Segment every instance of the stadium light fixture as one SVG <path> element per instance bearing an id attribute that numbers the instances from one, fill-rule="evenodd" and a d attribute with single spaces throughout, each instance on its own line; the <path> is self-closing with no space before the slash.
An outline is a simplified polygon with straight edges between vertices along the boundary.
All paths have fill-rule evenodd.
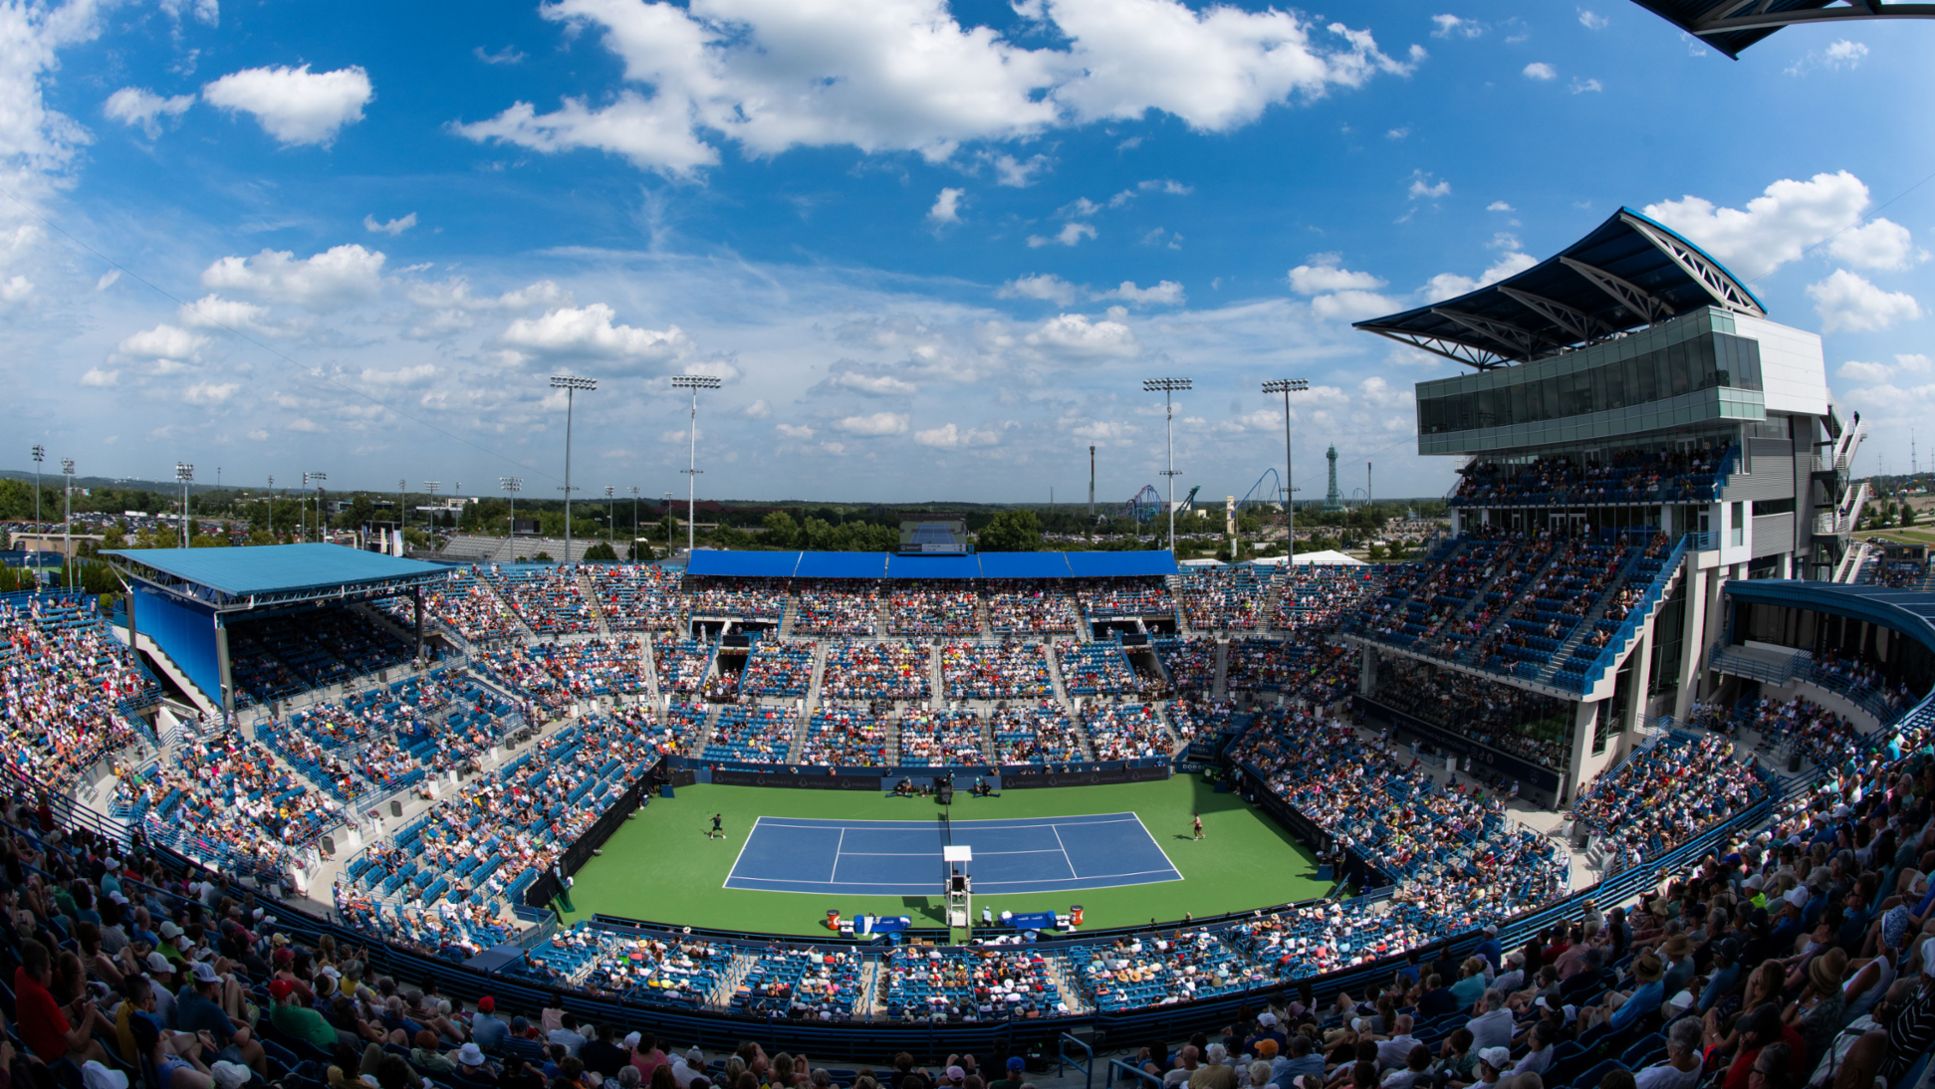
<path id="1" fill-rule="evenodd" d="M 567 415 L 564 492 L 565 496 L 565 535 L 564 562 L 572 562 L 571 485 L 571 463 L 572 419 L 575 391 L 594 391 L 597 387 L 597 379 L 571 375 L 552 375 L 549 380 L 550 388 L 566 390 L 567 396 Z"/>
<path id="2" fill-rule="evenodd" d="M 189 547 L 190 537 L 188 528 L 189 512 L 188 484 L 193 481 L 194 467 L 191 463 L 178 462 L 176 468 L 176 478 L 181 487 L 182 504 L 181 508 L 180 543 L 183 548 Z"/>
<path id="3" fill-rule="evenodd" d="M 399 532 L 407 526 L 407 509 L 405 496 L 407 485 L 407 478 L 399 478 L 398 485 L 398 498 Z"/>
<path id="4" fill-rule="evenodd" d="M 632 543 L 628 551 L 628 558 L 635 561 L 637 557 L 637 544 L 639 520 L 638 515 L 638 506 L 640 491 L 639 485 L 631 485 L 630 490 L 633 501 L 633 514 Z"/>
<path id="5" fill-rule="evenodd" d="M 322 485 L 327 479 L 327 473 L 320 471 L 311 471 L 305 475 L 305 480 L 316 484 L 316 493 L 317 539 L 319 543 L 324 540 L 323 501 L 324 490 Z"/>
<path id="6" fill-rule="evenodd" d="M 1262 391 L 1267 394 L 1281 393 L 1283 397 L 1286 465 L 1283 487 L 1286 518 L 1286 552 L 1285 573 L 1291 573 L 1294 563 L 1294 484 L 1291 435 L 1290 394 L 1305 392 L 1309 387 L 1308 381 L 1303 379 L 1266 380 L 1262 385 Z"/>
<path id="7" fill-rule="evenodd" d="M 68 458 L 61 461 L 64 480 L 64 543 L 63 562 L 64 566 L 63 583 L 64 587 L 71 590 L 73 573 L 71 531 L 71 498 L 73 479 L 75 472 L 74 459 Z"/>
<path id="8" fill-rule="evenodd" d="M 509 515 L 507 536 L 514 541 L 515 535 L 515 495 L 521 489 L 523 482 L 518 476 L 505 476 L 500 478 L 500 488 L 507 493 L 509 500 Z M 513 557 L 516 550 L 513 544 Z"/>
<path id="9" fill-rule="evenodd" d="M 34 474 L 35 479 L 34 490 L 35 511 L 34 519 L 37 532 L 41 522 L 41 465 L 45 459 L 45 446 L 37 443 L 31 447 L 31 456 L 35 465 Z"/>
<path id="10" fill-rule="evenodd" d="M 1143 389 L 1149 392 L 1163 392 L 1165 396 L 1167 467 L 1163 474 L 1167 477 L 1168 545 L 1173 557 L 1175 553 L 1175 521 L 1174 482 L 1177 472 L 1174 468 L 1173 451 L 1173 393 L 1193 389 L 1193 381 L 1187 378 L 1161 378 L 1144 380 Z"/>
<path id="11" fill-rule="evenodd" d="M 687 374 L 672 377 L 671 384 L 676 389 L 687 389 L 691 391 L 690 434 L 688 477 L 688 558 L 695 549 L 695 511 L 696 477 L 700 472 L 696 467 L 696 409 L 699 390 L 715 390 L 721 388 L 722 380 L 715 376 Z"/>
<path id="12" fill-rule="evenodd" d="M 611 546 L 613 542 L 613 534 L 615 522 L 615 486 L 607 485 L 604 490 L 608 503 L 607 546 Z"/>

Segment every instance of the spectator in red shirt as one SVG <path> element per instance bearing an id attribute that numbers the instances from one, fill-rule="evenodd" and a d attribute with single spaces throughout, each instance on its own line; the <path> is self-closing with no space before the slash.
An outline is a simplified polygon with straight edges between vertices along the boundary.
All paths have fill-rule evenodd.
<path id="1" fill-rule="evenodd" d="M 51 959 L 47 947 L 32 939 L 24 939 L 21 948 L 21 964 L 16 969 L 14 983 L 18 1027 L 24 1041 L 35 1056 L 50 1064 L 72 1056 L 77 1063 L 88 1060 L 107 1061 L 106 1051 L 92 1036 L 96 1029 L 112 1033 L 113 1027 L 96 1009 L 91 999 L 83 997 L 73 1005 L 73 1022 L 48 988 L 51 975 Z"/>

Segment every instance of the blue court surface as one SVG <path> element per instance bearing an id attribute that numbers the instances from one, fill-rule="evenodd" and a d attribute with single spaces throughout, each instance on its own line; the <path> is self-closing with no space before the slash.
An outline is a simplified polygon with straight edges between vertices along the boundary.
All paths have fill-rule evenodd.
<path id="1" fill-rule="evenodd" d="M 942 896 L 946 866 L 942 860 L 943 832 L 938 821 L 871 821 L 762 816 L 758 819 L 725 882 L 725 888 L 784 892 Z M 977 895 L 1063 892 L 1177 881 L 1183 879 L 1134 812 L 1066 817 L 952 822 L 952 843 L 972 847 L 974 861 L 968 866 Z"/>

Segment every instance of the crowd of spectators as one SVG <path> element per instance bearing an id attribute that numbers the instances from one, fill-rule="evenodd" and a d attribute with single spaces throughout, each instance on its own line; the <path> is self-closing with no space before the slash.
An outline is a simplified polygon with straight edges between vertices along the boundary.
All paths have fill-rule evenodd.
<path id="1" fill-rule="evenodd" d="M 954 642 L 941 644 L 939 650 L 944 692 L 949 699 L 981 699 L 985 700 L 1042 699 L 1052 697 L 1053 685 L 1043 644 L 1004 639 L 1000 642 Z"/>
<path id="2" fill-rule="evenodd" d="M 145 828 L 151 837 L 172 843 L 193 856 L 218 864 L 237 863 L 236 873 L 286 870 L 323 832 L 345 820 L 344 807 L 319 790 L 309 787 L 275 759 L 268 749 L 231 729 L 173 749 L 166 760 L 143 767 L 116 767 L 112 805 L 132 824 Z"/>
<path id="3" fill-rule="evenodd" d="M 757 641 L 748 657 L 739 689 L 746 697 L 803 697 L 807 695 L 812 673 L 813 645 L 808 642 L 767 637 Z"/>
<path id="4" fill-rule="evenodd" d="M 1156 707 L 1147 703 L 1120 703 L 1093 699 L 1083 707 L 1082 718 L 1095 759 L 1099 761 L 1135 760 L 1151 757 L 1166 758 L 1174 754 L 1175 742 Z"/>
<path id="5" fill-rule="evenodd" d="M 1178 576 L 1177 588 L 1188 624 L 1199 631 L 1256 630 L 1271 613 L 1272 598 L 1279 572 L 1273 568 L 1246 563 L 1208 567 L 1191 567 Z"/>
<path id="6" fill-rule="evenodd" d="M 1087 756 L 1081 733 L 1074 725 L 1060 702 L 1043 701 L 1038 703 L 1015 703 L 998 707 L 990 720 L 990 736 L 997 765 L 1034 765 L 1061 766 L 1086 760 Z"/>
<path id="7" fill-rule="evenodd" d="M 480 770 L 485 752 L 522 719 L 503 698 L 466 675 L 442 670 L 407 678 L 293 712 L 284 719 L 272 718 L 258 728 L 258 736 L 297 772 L 345 803 L 374 792 L 390 793 L 425 783 L 430 776 L 452 771 L 468 774 Z"/>
<path id="8" fill-rule="evenodd" d="M 607 626 L 614 631 L 677 631 L 684 615 L 685 604 L 680 585 L 681 575 L 676 569 L 646 564 L 593 564 L 584 566 Z"/>
<path id="9" fill-rule="evenodd" d="M 426 612 L 473 644 L 517 636 L 525 630 L 517 615 L 489 582 L 479 576 L 486 568 L 473 566 L 455 570 L 448 580 L 429 584 L 422 589 Z M 413 622 L 413 608 L 408 598 L 390 598 L 383 604 L 394 615 L 407 622 Z"/>
<path id="10" fill-rule="evenodd" d="M 980 632 L 979 599 L 974 589 L 965 583 L 921 583 L 893 582 L 890 586 L 887 604 L 888 629 L 892 634 L 930 637 L 971 636 Z"/>
<path id="11" fill-rule="evenodd" d="M 1167 704 L 1167 715 L 1178 745 L 1185 746 L 1198 739 L 1208 739 L 1235 732 L 1248 725 L 1254 718 L 1246 713 L 1240 715 L 1233 702 L 1227 699 L 1214 700 L 1204 696 L 1197 699 L 1178 697 Z"/>
<path id="12" fill-rule="evenodd" d="M 990 630 L 998 635 L 1033 635 L 1072 634 L 1077 630 L 1078 616 L 1065 588 L 1056 583 L 1042 582 L 1004 582 L 989 584 L 986 596 Z"/>
<path id="13" fill-rule="evenodd" d="M 841 641 L 828 645 L 821 689 L 824 698 L 840 700 L 927 700 L 932 694 L 931 672 L 932 646 L 926 643 Z"/>
<path id="14" fill-rule="evenodd" d="M 370 673 L 408 663 L 414 656 L 414 644 L 354 609 L 327 608 L 233 624 L 227 630 L 237 706 L 270 703 L 313 688 L 346 682 Z"/>
<path id="15" fill-rule="evenodd" d="M 1214 686 L 1216 642 L 1212 637 L 1197 635 L 1169 637 L 1157 637 L 1151 640 L 1159 661 L 1168 674 L 1171 686 L 1179 692 L 1208 691 Z"/>
<path id="16" fill-rule="evenodd" d="M 779 622 L 784 616 L 788 590 L 786 580 L 758 578 L 712 578 L 689 576 L 682 582 L 688 615 L 694 618 L 741 619 Z"/>
<path id="17" fill-rule="evenodd" d="M 1385 655 L 1378 658 L 1375 700 L 1445 730 L 1553 769 L 1564 767 L 1569 751 L 1571 707 L 1554 697 L 1408 659 Z"/>
<path id="18" fill-rule="evenodd" d="M 1068 1012 L 1043 952 L 1031 949 L 988 946 L 963 948 L 913 948 L 893 951 L 883 957 L 884 999 L 889 1017 L 898 1020 L 955 1023 L 1034 1019 Z"/>
<path id="19" fill-rule="evenodd" d="M 570 642 L 546 641 L 522 645 L 504 644 L 493 646 L 475 659 L 484 671 L 511 691 L 518 692 L 554 714 L 573 703 L 592 699 L 634 695 L 648 691 L 643 642 L 638 636 L 609 638 L 599 637 Z"/>
<path id="20" fill-rule="evenodd" d="M 651 637 L 651 652 L 659 690 L 662 695 L 692 695 L 700 692 L 712 664 L 715 648 L 712 644 L 670 635 L 656 634 Z"/>
<path id="21" fill-rule="evenodd" d="M 882 599 L 877 583 L 869 581 L 841 580 L 820 583 L 806 582 L 799 584 L 793 631 L 801 634 L 847 636 L 871 636 L 880 629 Z"/>
<path id="22" fill-rule="evenodd" d="M 799 725 L 798 713 L 790 707 L 742 704 L 723 707 L 719 710 L 711 738 L 703 749 L 703 759 L 713 762 L 771 765 L 794 763 L 791 757 Z"/>
<path id="23" fill-rule="evenodd" d="M 1117 641 L 1097 642 L 1064 641 L 1054 646 L 1065 690 L 1072 696 L 1133 694 L 1140 688 L 1137 676 L 1121 643 Z"/>
<path id="24" fill-rule="evenodd" d="M 525 973 L 550 984 L 573 983 L 589 991 L 649 1006 L 694 1009 L 711 1005 L 733 959 L 730 947 L 688 935 L 630 929 L 613 929 L 581 921 L 532 950 L 524 962 Z"/>
<path id="25" fill-rule="evenodd" d="M 824 704 L 816 708 L 808 723 L 799 763 L 817 767 L 880 767 L 888 764 L 890 739 L 887 727 L 870 708 Z"/>
<path id="26" fill-rule="evenodd" d="M 83 600 L 60 595 L 22 595 L 0 599 L 0 765 L 28 780 L 58 788 L 68 787 L 89 765 L 131 743 L 136 733 L 130 721 L 116 705 L 152 691 L 152 685 L 124 645 L 114 638 Z"/>
<path id="27" fill-rule="evenodd" d="M 1715 440 L 1687 446 L 1544 456 L 1525 461 L 1475 461 L 1460 471 L 1461 480 L 1450 502 L 1455 506 L 1541 506 L 1603 503 L 1640 504 L 1713 501 L 1723 483 L 1723 470 L 1731 461 L 1733 447 L 1729 441 Z"/>
<path id="28" fill-rule="evenodd" d="M 1573 805 L 1573 818 L 1596 836 L 1604 854 L 1606 874 L 1618 873 L 1667 852 L 1766 797 L 1769 789 L 1764 775 L 1751 758 L 1742 760 L 1730 738 L 1706 731 L 1694 736 L 1669 731 L 1598 780 Z"/>
<path id="29" fill-rule="evenodd" d="M 1084 615 L 1092 618 L 1163 617 L 1173 619 L 1177 616 L 1177 606 L 1167 584 L 1160 578 L 1135 579 L 1083 580 L 1076 584 L 1076 597 Z"/>
<path id="30" fill-rule="evenodd" d="M 578 634 L 596 630 L 596 621 L 580 580 L 578 566 L 566 565 L 518 566 L 492 566 L 483 570 L 483 577 L 493 585 L 532 631 L 540 635 Z"/>
<path id="31" fill-rule="evenodd" d="M 1378 565 L 1356 565 L 1304 564 L 1295 566 L 1290 576 L 1279 576 L 1270 627 L 1275 630 L 1295 632 L 1309 628 L 1328 629 L 1353 610 L 1382 592 L 1389 568 Z"/>
<path id="32" fill-rule="evenodd" d="M 981 766 L 990 763 L 984 721 L 972 712 L 955 710 L 931 710 L 915 708 L 904 712 L 896 723 L 900 763 L 906 766 L 927 767 L 950 766 Z"/>

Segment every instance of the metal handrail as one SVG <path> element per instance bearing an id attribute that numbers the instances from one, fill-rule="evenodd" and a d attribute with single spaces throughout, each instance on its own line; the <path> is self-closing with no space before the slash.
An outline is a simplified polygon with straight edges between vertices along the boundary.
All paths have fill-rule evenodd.
<path id="1" fill-rule="evenodd" d="M 1094 1049 L 1090 1044 L 1064 1031 L 1057 1038 L 1057 1078 L 1062 1077 L 1067 1067 L 1073 1067 L 1085 1076 L 1084 1089 L 1093 1089 L 1093 1067 Z M 1078 1049 L 1079 1054 L 1071 1053 L 1071 1048 Z"/>

